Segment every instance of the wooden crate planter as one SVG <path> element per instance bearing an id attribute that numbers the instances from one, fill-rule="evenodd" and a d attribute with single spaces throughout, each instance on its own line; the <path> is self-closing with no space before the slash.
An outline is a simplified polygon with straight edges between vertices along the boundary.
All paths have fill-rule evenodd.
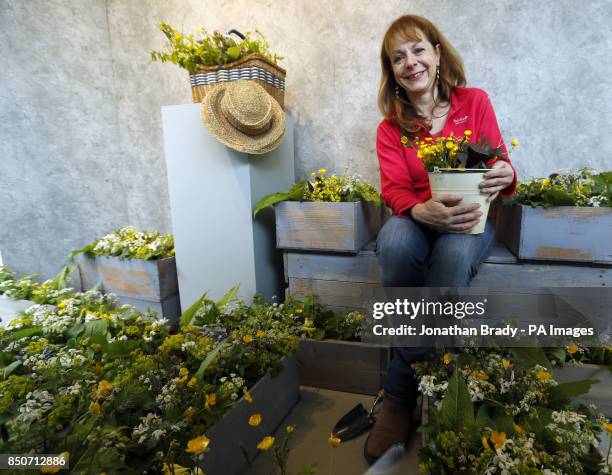
<path id="1" fill-rule="evenodd" d="M 612 208 L 604 207 L 556 207 L 546 208 L 540 207 L 534 208 L 522 205 L 501 206 L 498 210 L 496 227 L 498 239 L 506 245 L 519 259 L 530 260 L 563 261 L 608 264 L 612 264 Z"/>
<path id="2" fill-rule="evenodd" d="M 254 401 L 250 403 L 242 399 L 231 409 L 206 434 L 210 441 L 209 450 L 205 453 L 200 465 L 206 474 L 241 475 L 248 472 L 248 466 L 240 446 L 242 445 L 252 460 L 258 453 L 257 445 L 265 435 L 272 434 L 297 402 L 299 398 L 299 373 L 296 355 L 283 359 L 283 369 L 274 379 L 269 375 L 265 376 L 254 386 L 249 391 Z M 262 421 L 260 427 L 251 427 L 248 423 L 249 417 L 256 413 L 262 414 Z"/>
<path id="3" fill-rule="evenodd" d="M 356 253 L 377 235 L 381 225 L 382 212 L 381 207 L 371 202 L 344 202 L 340 203 L 318 202 L 281 202 L 275 206 L 276 214 L 276 236 L 278 248 L 287 249 Z"/>
<path id="4" fill-rule="evenodd" d="M 600 382 L 593 385 L 588 393 L 577 397 L 577 401 L 586 404 L 593 404 L 608 417 L 612 417 L 612 400 L 610 396 L 612 393 L 612 375 L 607 366 L 603 366 L 591 364 L 585 364 L 581 366 L 566 366 L 555 369 L 554 374 L 555 379 L 559 382 L 567 382 L 588 379 L 594 379 Z"/>
<path id="5" fill-rule="evenodd" d="M 300 366 L 300 385 L 310 386 L 346 392 L 372 395 L 376 395 L 383 385 L 389 362 L 390 349 L 366 343 L 335 340 L 313 340 L 307 339 L 301 341 L 297 354 Z"/>
<path id="6" fill-rule="evenodd" d="M 86 290 L 100 283 L 104 291 L 116 294 L 120 304 L 127 304 L 132 305 L 140 310 L 145 312 L 148 308 L 157 311 L 160 316 L 168 319 L 172 322 L 176 322 L 181 314 L 175 257 L 156 260 L 127 259 L 123 261 L 116 257 L 98 256 L 94 259 L 81 255 L 77 257 L 82 289 Z"/>

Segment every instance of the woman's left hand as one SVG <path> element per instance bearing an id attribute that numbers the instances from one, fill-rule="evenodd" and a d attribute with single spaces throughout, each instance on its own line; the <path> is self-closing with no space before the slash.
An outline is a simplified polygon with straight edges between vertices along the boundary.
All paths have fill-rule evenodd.
<path id="1" fill-rule="evenodd" d="M 486 201 L 491 202 L 498 196 L 499 192 L 514 182 L 514 170 L 506 161 L 498 160 L 493 165 L 491 169 L 483 175 L 484 179 L 479 185 L 482 193 L 490 194 Z"/>

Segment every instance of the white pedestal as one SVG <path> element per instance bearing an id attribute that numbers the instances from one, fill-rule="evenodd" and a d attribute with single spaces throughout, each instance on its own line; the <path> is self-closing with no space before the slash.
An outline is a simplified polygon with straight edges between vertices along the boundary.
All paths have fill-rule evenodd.
<path id="1" fill-rule="evenodd" d="M 287 116 L 284 142 L 275 150 L 265 155 L 247 155 L 228 148 L 212 137 L 201 121 L 199 104 L 162 107 L 165 151 L 181 306 L 184 311 L 206 291 L 211 299 L 217 300 L 234 285 L 240 284 L 239 296 L 249 303 L 256 292 L 270 298 L 274 296 L 282 297 L 284 279 L 281 253 L 275 247 L 274 213 L 272 209 L 263 210 L 253 222 L 252 209 L 260 198 L 272 192 L 286 190 L 294 183 L 293 120 Z"/>

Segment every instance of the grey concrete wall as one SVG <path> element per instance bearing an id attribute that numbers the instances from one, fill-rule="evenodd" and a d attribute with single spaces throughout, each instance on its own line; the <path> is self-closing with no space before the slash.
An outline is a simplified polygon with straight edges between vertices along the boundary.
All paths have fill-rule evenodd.
<path id="1" fill-rule="evenodd" d="M 469 85 L 489 91 L 506 140 L 517 137 L 521 143 L 513 158 L 522 177 L 544 175 L 559 169 L 589 165 L 598 169 L 612 169 L 612 138 L 604 130 L 612 118 L 611 26 L 612 2 L 601 0 L 577 4 L 569 0 L 549 1 L 405 1 L 377 2 L 284 0 L 249 1 L 143 0 L 0 0 L 0 53 L 2 60 L 0 92 L 0 160 L 0 246 L 6 262 L 21 271 L 52 273 L 69 250 L 114 227 L 128 223 L 164 231 L 171 229 L 162 142 L 160 106 L 191 102 L 187 73 L 170 64 L 151 63 L 149 51 L 164 44 L 156 25 L 163 20 L 188 32 L 203 24 L 210 30 L 261 28 L 276 51 L 287 58 L 280 64 L 288 70 L 286 108 L 295 119 L 296 177 L 322 166 L 339 171 L 345 166 L 378 184 L 375 130 L 380 117 L 376 106 L 380 43 L 387 25 L 401 13 L 423 14 L 435 22 L 464 57 Z"/>

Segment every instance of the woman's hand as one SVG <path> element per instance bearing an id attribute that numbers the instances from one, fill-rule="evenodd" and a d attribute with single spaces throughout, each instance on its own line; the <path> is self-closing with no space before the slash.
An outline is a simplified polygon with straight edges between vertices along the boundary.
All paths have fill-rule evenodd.
<path id="1" fill-rule="evenodd" d="M 499 192 L 514 182 L 514 171 L 507 161 L 499 160 L 493 164 L 491 169 L 483 175 L 484 179 L 479 185 L 482 193 L 489 194 L 487 201 L 491 202 L 498 196 Z"/>
<path id="2" fill-rule="evenodd" d="M 478 224 L 483 213 L 479 210 L 480 204 L 476 203 L 457 205 L 462 199 L 462 195 L 448 194 L 433 198 L 424 203 L 418 204 L 412 207 L 410 212 L 413 219 L 418 222 L 426 225 L 443 232 L 466 233 Z"/>

